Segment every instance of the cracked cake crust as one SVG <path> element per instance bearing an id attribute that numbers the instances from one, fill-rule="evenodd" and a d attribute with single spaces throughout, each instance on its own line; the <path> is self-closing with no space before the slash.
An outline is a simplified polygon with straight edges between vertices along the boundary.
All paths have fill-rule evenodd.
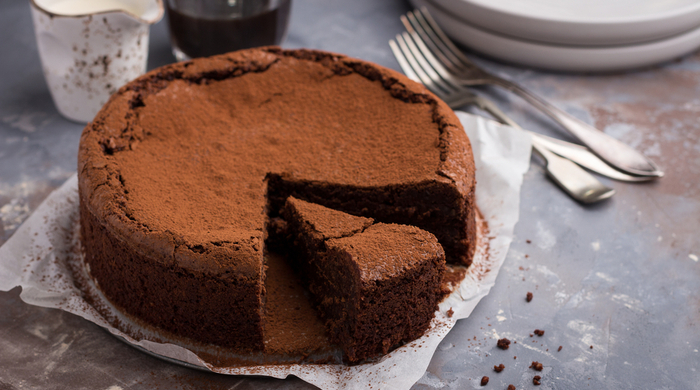
<path id="1" fill-rule="evenodd" d="M 197 341 L 246 350 L 263 350 L 265 280 L 263 255 L 269 219 L 277 216 L 288 195 L 353 214 L 371 217 L 381 222 L 411 224 L 433 233 L 444 247 L 448 262 L 469 265 L 475 244 L 473 159 L 469 142 L 453 112 L 424 88 L 397 73 L 363 61 L 327 52 L 270 47 L 243 51 L 166 66 L 150 72 L 118 90 L 81 135 L 78 163 L 82 242 L 91 274 L 107 297 L 126 312 L 156 326 Z"/>

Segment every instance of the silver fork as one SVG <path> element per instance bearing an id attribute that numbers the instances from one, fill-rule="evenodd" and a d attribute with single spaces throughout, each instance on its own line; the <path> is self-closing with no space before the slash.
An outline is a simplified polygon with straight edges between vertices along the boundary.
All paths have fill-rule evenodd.
<path id="1" fill-rule="evenodd" d="M 519 125 L 505 115 L 494 103 L 471 92 L 469 88 L 453 84 L 439 77 L 434 69 L 428 64 L 429 59 L 424 58 L 423 53 L 417 49 L 423 42 L 417 41 L 415 45 L 409 34 L 403 32 L 402 37 L 397 37 L 397 41 L 403 45 L 404 50 L 412 61 L 420 63 L 420 65 L 414 64 L 420 75 L 416 74 L 400 52 L 396 56 L 406 74 L 415 81 L 422 83 L 437 94 L 453 108 L 458 108 L 465 105 L 475 105 L 487 112 L 501 122 L 520 129 Z M 648 181 L 657 178 L 652 176 L 632 176 L 614 169 L 600 159 L 586 148 L 579 145 L 549 137 L 536 133 L 524 130 L 537 140 L 540 145 L 560 156 L 568 159 L 592 171 L 616 180 L 630 182 Z M 391 47 L 396 54 L 398 47 Z"/>
<path id="2" fill-rule="evenodd" d="M 420 55 L 415 55 L 416 48 L 408 35 L 404 36 L 397 35 L 396 41 L 391 40 L 389 44 L 396 58 L 407 77 L 422 83 L 437 96 L 453 108 L 471 104 L 476 105 L 503 122 L 520 129 L 521 128 L 489 101 L 474 94 L 463 87 L 449 85 L 441 80 Z M 583 203 L 591 203 L 603 200 L 612 196 L 615 191 L 607 187 L 574 163 L 551 152 L 539 142 L 537 137 L 533 137 L 533 150 L 543 158 L 548 175 L 571 197 Z M 413 52 L 409 46 L 413 46 Z"/>
<path id="3" fill-rule="evenodd" d="M 415 41 L 419 49 L 435 71 L 445 81 L 453 85 L 471 86 L 484 85 L 496 85 L 516 94 L 553 119 L 602 159 L 614 167 L 629 174 L 639 176 L 660 177 L 664 174 L 653 162 L 631 147 L 579 120 L 554 106 L 515 83 L 492 74 L 476 66 L 454 45 L 429 14 L 426 7 L 409 13 L 401 19 L 408 32 Z"/>

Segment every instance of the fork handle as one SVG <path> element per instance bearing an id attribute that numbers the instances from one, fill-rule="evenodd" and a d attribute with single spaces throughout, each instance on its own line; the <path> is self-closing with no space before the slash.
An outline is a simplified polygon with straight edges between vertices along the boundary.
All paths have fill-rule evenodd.
<path id="1" fill-rule="evenodd" d="M 594 177 L 573 162 L 558 156 L 551 152 L 541 145 L 537 139 L 533 139 L 532 146 L 534 151 L 545 160 L 546 170 L 549 177 L 554 181 L 570 196 L 580 202 L 587 204 L 603 200 L 611 197 L 616 192 L 604 185 Z"/>
<path id="2" fill-rule="evenodd" d="M 546 101 L 517 84 L 505 79 L 491 75 L 490 81 L 494 84 L 513 92 L 546 114 L 566 129 L 595 154 L 611 165 L 624 172 L 634 175 L 659 177 L 663 176 L 663 172 L 651 161 L 634 149 L 622 142 L 581 121 Z"/>

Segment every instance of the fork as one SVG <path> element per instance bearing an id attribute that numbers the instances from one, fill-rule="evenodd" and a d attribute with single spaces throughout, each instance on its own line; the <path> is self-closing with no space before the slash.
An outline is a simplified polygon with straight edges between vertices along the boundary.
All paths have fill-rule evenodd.
<path id="1" fill-rule="evenodd" d="M 467 88 L 459 85 L 455 85 L 445 81 L 437 75 L 433 68 L 429 66 L 422 54 L 416 47 L 410 35 L 404 32 L 402 37 L 398 35 L 396 43 L 390 43 L 397 59 L 407 76 L 417 82 L 422 83 L 437 94 L 453 108 L 457 108 L 466 105 L 474 105 L 487 112 L 502 123 L 508 124 L 516 128 L 520 128 L 520 126 L 503 113 L 496 105 L 489 100 L 474 94 Z M 657 178 L 652 176 L 632 176 L 614 169 L 600 159 L 586 148 L 582 146 L 529 131 L 524 130 L 537 140 L 540 145 L 560 156 L 568 159 L 592 171 L 616 180 L 630 182 L 648 181 Z M 413 67 L 409 66 L 407 60 L 395 45 L 398 41 L 407 57 L 413 61 Z M 417 69 L 415 73 L 413 68 Z M 416 62 L 420 63 L 420 67 Z"/>
<path id="2" fill-rule="evenodd" d="M 503 113 L 491 102 L 474 94 L 464 87 L 456 86 L 450 86 L 444 83 L 430 67 L 425 68 L 418 65 L 426 60 L 420 56 L 416 56 L 408 47 L 413 44 L 409 36 L 403 37 L 397 34 L 396 41 L 390 40 L 389 44 L 396 58 L 407 77 L 417 82 L 421 82 L 438 97 L 451 107 L 455 108 L 469 104 L 474 104 L 486 111 L 501 121 L 519 129 L 521 128 Z M 551 152 L 540 143 L 536 135 L 532 140 L 533 150 L 544 159 L 547 174 L 571 197 L 583 203 L 594 203 L 611 197 L 615 191 L 607 187 L 574 163 Z"/>
<path id="3" fill-rule="evenodd" d="M 401 17 L 402 22 L 424 56 L 436 73 L 446 82 L 452 85 L 472 86 L 485 85 L 496 85 L 516 94 L 553 119 L 608 164 L 624 172 L 637 176 L 662 177 L 663 173 L 653 162 L 631 147 L 612 137 L 577 119 L 515 83 L 492 74 L 480 68 L 473 63 L 454 45 L 433 19 L 424 6 L 421 10 L 415 10 Z"/>

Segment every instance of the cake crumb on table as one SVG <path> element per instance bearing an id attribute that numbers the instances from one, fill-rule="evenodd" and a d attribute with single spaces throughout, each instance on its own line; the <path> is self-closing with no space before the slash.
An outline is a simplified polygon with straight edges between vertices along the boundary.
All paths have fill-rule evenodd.
<path id="1" fill-rule="evenodd" d="M 507 390 L 516 390 L 516 387 L 514 385 L 510 384 L 509 383 Z"/>
<path id="2" fill-rule="evenodd" d="M 545 332 L 544 330 L 535 329 L 534 332 L 537 336 L 543 336 Z"/>
<path id="3" fill-rule="evenodd" d="M 499 347 L 501 349 L 506 350 L 508 349 L 510 344 L 510 340 L 506 338 L 502 338 L 497 341 L 497 347 Z"/>
<path id="4" fill-rule="evenodd" d="M 559 346 L 557 352 L 561 351 L 563 347 L 564 346 Z"/>
<path id="5" fill-rule="evenodd" d="M 498 366 L 494 365 L 494 371 L 496 371 L 498 373 L 502 372 L 504 369 L 505 368 L 504 364 L 499 364 Z"/>
<path id="6" fill-rule="evenodd" d="M 537 376 L 534 376 L 533 380 L 533 384 L 537 386 L 538 386 L 542 383 L 540 383 L 541 377 L 539 375 L 535 375 Z"/>
<path id="7" fill-rule="evenodd" d="M 593 346 L 591 344 L 590 349 L 593 349 Z"/>
<path id="8" fill-rule="evenodd" d="M 487 385 L 489 381 L 489 377 L 487 376 L 483 376 L 481 380 L 481 386 L 485 386 Z"/>
<path id="9" fill-rule="evenodd" d="M 534 360 L 529 368 L 532 368 L 537 371 L 541 371 L 543 370 L 543 366 L 542 363 L 535 361 Z"/>
<path id="10" fill-rule="evenodd" d="M 527 292 L 526 297 L 526 301 L 528 302 L 532 301 L 533 297 L 533 293 L 531 292 Z"/>

